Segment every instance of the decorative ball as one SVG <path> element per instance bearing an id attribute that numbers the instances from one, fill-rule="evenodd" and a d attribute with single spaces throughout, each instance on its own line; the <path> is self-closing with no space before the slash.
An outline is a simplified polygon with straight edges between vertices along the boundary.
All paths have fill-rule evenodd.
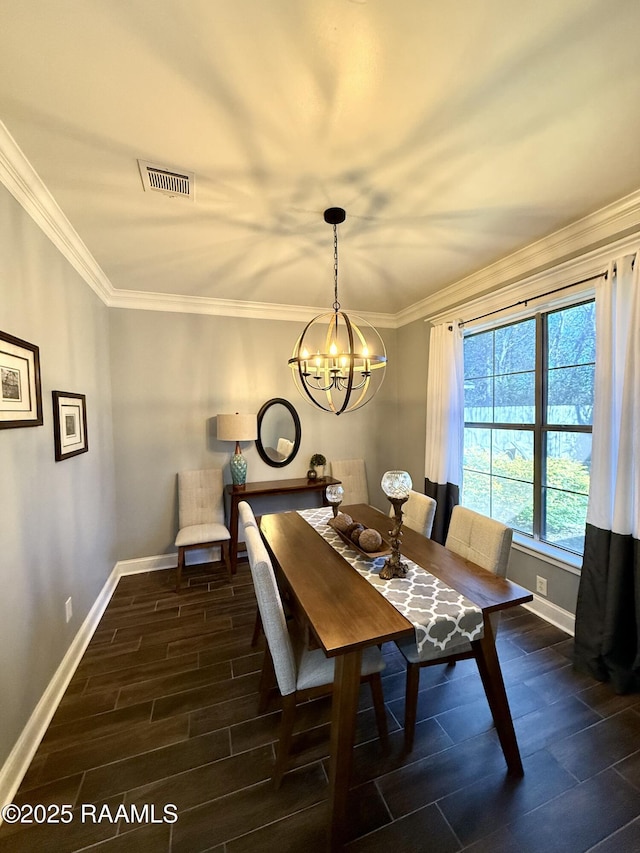
<path id="1" fill-rule="evenodd" d="M 307 472 L 307 478 L 310 480 L 316 480 L 317 478 L 317 473 L 315 469 L 309 469 Z"/>
<path id="2" fill-rule="evenodd" d="M 351 541 L 356 541 L 353 534 L 364 529 L 364 525 L 359 523 L 355 522 L 348 527 L 346 532 L 348 536 L 353 540 Z"/>
<path id="3" fill-rule="evenodd" d="M 382 538 L 379 532 L 371 527 L 361 532 L 358 542 L 359 546 L 365 551 L 372 552 L 379 550 L 382 544 Z"/>
<path id="4" fill-rule="evenodd" d="M 335 518 L 333 522 L 333 525 L 336 529 L 346 533 L 347 529 L 353 522 L 352 517 L 345 513 L 340 512 Z"/>
<path id="5" fill-rule="evenodd" d="M 365 529 L 362 525 L 360 525 L 354 529 L 350 535 L 351 540 L 358 545 L 360 536 Z"/>

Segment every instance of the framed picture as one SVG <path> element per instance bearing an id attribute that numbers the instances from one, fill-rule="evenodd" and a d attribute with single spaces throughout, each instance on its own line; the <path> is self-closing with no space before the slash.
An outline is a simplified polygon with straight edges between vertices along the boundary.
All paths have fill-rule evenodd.
<path id="1" fill-rule="evenodd" d="M 12 428 L 43 425 L 43 418 L 40 375 L 39 348 L 34 345 L 0 331 L 0 428 Z"/>
<path id="2" fill-rule="evenodd" d="M 86 411 L 86 402 L 85 395 L 67 392 L 53 391 L 54 430 L 55 450 L 55 461 L 61 461 L 88 451 Z"/>

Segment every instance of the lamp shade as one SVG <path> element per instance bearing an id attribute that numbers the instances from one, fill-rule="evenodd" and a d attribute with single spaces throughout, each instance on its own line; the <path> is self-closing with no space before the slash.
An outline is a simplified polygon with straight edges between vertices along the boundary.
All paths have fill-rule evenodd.
<path id="1" fill-rule="evenodd" d="M 255 440 L 257 437 L 257 416 L 254 414 L 217 414 L 217 436 L 218 440 L 229 441 L 244 441 Z"/>

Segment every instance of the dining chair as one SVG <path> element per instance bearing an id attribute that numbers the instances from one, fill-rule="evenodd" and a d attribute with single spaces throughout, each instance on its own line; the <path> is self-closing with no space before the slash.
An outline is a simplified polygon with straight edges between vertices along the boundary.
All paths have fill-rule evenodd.
<path id="1" fill-rule="evenodd" d="M 340 480 L 344 491 L 343 502 L 346 505 L 362 503 L 369 504 L 369 497 L 366 473 L 366 468 L 364 459 L 359 458 L 357 459 L 340 460 L 331 462 L 331 475 L 335 478 Z"/>
<path id="2" fill-rule="evenodd" d="M 418 492 L 411 490 L 409 498 L 402 507 L 403 515 L 403 524 L 430 539 L 437 503 L 433 498 Z M 392 505 L 389 512 L 390 517 L 394 517 L 394 510 Z"/>
<path id="3" fill-rule="evenodd" d="M 445 547 L 500 577 L 506 577 L 512 539 L 512 530 L 500 522 L 458 505 L 453 510 Z M 422 667 L 441 663 L 452 664 L 459 660 L 476 658 L 476 653 L 471 643 L 464 640 L 454 648 L 441 651 L 425 645 L 420 653 L 414 639 L 399 639 L 396 644 L 406 659 L 407 667 L 405 710 L 405 751 L 410 752 L 413 748 L 416 720 L 420 671 Z M 491 628 L 495 639 L 499 622 L 499 614 L 490 614 Z"/>
<path id="4" fill-rule="evenodd" d="M 175 545 L 178 549 L 178 558 L 176 584 L 176 590 L 180 592 L 186 552 L 198 548 L 220 546 L 227 571 L 229 580 L 231 580 L 231 569 L 229 553 L 230 532 L 224 524 L 223 485 L 222 471 L 217 469 L 183 471 L 178 473 L 179 530 L 175 540 Z"/>
<path id="5" fill-rule="evenodd" d="M 244 537 L 258 605 L 267 642 L 260 684 L 259 714 L 265 712 L 274 677 L 282 699 L 282 712 L 274 771 L 272 776 L 275 786 L 279 787 L 286 765 L 292 738 L 295 715 L 297 704 L 332 693 L 334 674 L 334 659 L 326 657 L 322 649 L 309 649 L 293 627 L 293 620 L 287 621 L 271 561 L 249 504 L 241 501 L 238 508 L 240 520 L 244 527 Z M 386 744 L 388 735 L 385 707 L 380 674 L 385 665 L 381 652 L 376 646 L 363 649 L 361 679 L 370 684 L 380 739 Z"/>

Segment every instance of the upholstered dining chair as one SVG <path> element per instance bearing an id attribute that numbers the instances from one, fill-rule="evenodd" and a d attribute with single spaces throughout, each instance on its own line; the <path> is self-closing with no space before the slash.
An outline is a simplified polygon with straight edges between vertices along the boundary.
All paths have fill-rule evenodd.
<path id="1" fill-rule="evenodd" d="M 344 492 L 343 501 L 344 505 L 356 504 L 360 503 L 369 504 L 369 498 L 365 463 L 364 459 L 348 459 L 350 460 L 331 461 L 331 475 L 342 482 Z"/>
<path id="2" fill-rule="evenodd" d="M 250 505 L 242 501 L 238 508 L 240 521 L 244 528 L 244 537 L 257 600 L 267 644 L 265 652 L 260 688 L 259 713 L 265 712 L 274 677 L 282 698 L 282 712 L 273 778 L 275 785 L 279 787 L 286 765 L 291 742 L 296 708 L 298 704 L 333 692 L 334 660 L 326 657 L 321 648 L 309 649 L 287 621 L 271 561 L 254 518 Z M 363 650 L 361 679 L 370 684 L 380 738 L 384 743 L 387 739 L 387 725 L 380 673 L 386 665 L 377 646 Z"/>
<path id="3" fill-rule="evenodd" d="M 175 542 L 178 552 L 176 591 L 180 591 L 186 551 L 198 548 L 220 546 L 229 579 L 231 581 L 231 569 L 229 553 L 230 532 L 224 524 L 223 485 L 222 471 L 217 469 L 183 471 L 178 473 L 179 530 Z"/>
<path id="4" fill-rule="evenodd" d="M 411 490 L 409 498 L 402 507 L 403 513 L 403 524 L 428 538 L 431 534 L 437 503 L 433 498 L 418 492 Z M 389 512 L 390 517 L 394 517 L 394 510 L 392 505 Z"/>
<path id="5" fill-rule="evenodd" d="M 445 547 L 501 577 L 506 577 L 512 539 L 512 529 L 499 522 L 459 505 L 453 509 Z M 410 638 L 395 641 L 407 661 L 405 712 L 405 751 L 410 752 L 413 747 L 416 722 L 420 667 L 443 663 L 452 664 L 459 660 L 477 658 L 471 642 L 463 641 L 454 648 L 440 652 L 436 649 L 424 647 L 420 653 L 414 640 Z M 490 614 L 491 626 L 495 637 L 498 628 L 499 614 Z"/>

